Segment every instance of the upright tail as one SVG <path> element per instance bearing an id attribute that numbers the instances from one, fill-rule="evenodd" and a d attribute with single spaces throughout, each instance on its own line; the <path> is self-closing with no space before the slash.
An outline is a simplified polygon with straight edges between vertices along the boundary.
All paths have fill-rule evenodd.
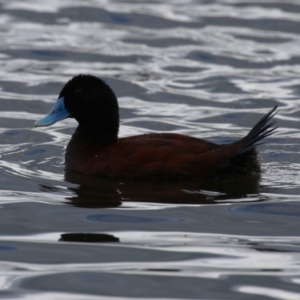
<path id="1" fill-rule="evenodd" d="M 239 141 L 239 145 L 241 141 L 241 148 L 239 148 L 237 154 L 245 153 L 245 152 L 249 151 L 259 145 L 262 144 L 261 140 L 272 134 L 278 128 L 276 127 L 272 127 L 276 124 L 276 120 L 272 120 L 276 113 L 277 106 L 276 106 L 264 116 L 251 130 L 246 137 Z"/>
<path id="2" fill-rule="evenodd" d="M 271 135 L 276 129 L 273 125 L 277 122 L 273 120 L 277 106 L 276 106 L 266 114 L 251 130 L 245 137 L 231 144 L 220 145 L 218 149 L 214 149 L 213 151 L 209 151 L 201 156 L 201 163 L 203 174 L 209 174 L 213 173 L 213 176 L 226 176 L 229 174 L 244 172 L 256 172 L 260 170 L 255 151 L 249 154 L 251 155 L 247 155 L 249 151 L 253 150 L 258 145 L 262 144 L 261 140 Z"/>

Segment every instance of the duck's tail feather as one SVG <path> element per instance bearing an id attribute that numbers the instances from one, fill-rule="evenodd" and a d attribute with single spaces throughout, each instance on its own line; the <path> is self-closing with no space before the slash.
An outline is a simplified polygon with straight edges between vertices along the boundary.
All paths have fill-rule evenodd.
<path id="1" fill-rule="evenodd" d="M 277 127 L 273 127 L 276 123 L 276 121 L 271 119 L 276 115 L 275 109 L 276 111 L 277 107 L 276 105 L 271 111 L 270 111 L 255 125 L 244 139 L 241 147 L 238 151 L 237 154 L 241 154 L 251 150 L 255 148 L 257 146 L 262 144 L 262 142 L 258 142 L 272 134 L 273 134 Z"/>

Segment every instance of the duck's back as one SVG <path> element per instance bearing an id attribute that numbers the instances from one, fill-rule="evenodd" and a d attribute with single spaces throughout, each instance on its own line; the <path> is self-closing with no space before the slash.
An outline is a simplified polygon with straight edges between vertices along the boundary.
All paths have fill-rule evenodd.
<path id="1" fill-rule="evenodd" d="M 101 176 L 127 177 L 146 178 L 189 178 L 216 177 L 223 174 L 227 167 L 233 172 L 232 165 L 236 165 L 239 169 L 243 169 L 242 164 L 246 163 L 250 156 L 253 166 L 253 170 L 257 170 L 257 165 L 255 151 L 249 151 L 245 154 L 239 154 L 240 159 L 235 160 L 238 144 L 236 143 L 228 145 L 217 145 L 213 143 L 199 139 L 178 134 L 171 134 L 167 133 L 159 134 L 148 134 L 118 139 L 115 143 L 109 145 L 103 146 L 89 142 L 82 133 L 78 129 L 74 134 L 67 148 L 66 155 L 66 164 L 69 169 L 82 173 Z"/>

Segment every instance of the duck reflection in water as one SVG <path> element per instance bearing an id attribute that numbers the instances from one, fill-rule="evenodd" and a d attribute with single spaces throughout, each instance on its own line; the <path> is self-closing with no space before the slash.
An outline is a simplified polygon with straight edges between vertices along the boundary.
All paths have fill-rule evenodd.
<path id="1" fill-rule="evenodd" d="M 242 201 L 264 201 L 263 197 L 259 196 L 259 174 L 248 174 L 235 177 L 231 177 L 223 178 L 218 180 L 210 179 L 203 180 L 199 182 L 193 180 L 187 181 L 164 181 L 136 179 L 118 179 L 114 178 L 94 177 L 70 171 L 65 172 L 65 180 L 72 183 L 77 184 L 77 186 L 68 188 L 72 191 L 73 196 L 66 198 L 67 203 L 79 207 L 101 207 L 106 208 L 117 207 L 128 202 L 168 203 L 171 204 L 218 204 L 226 202 L 235 202 L 239 199 Z"/>
<path id="2" fill-rule="evenodd" d="M 275 113 L 276 107 L 269 111 L 252 129 L 246 136 L 237 141 L 230 144 L 220 145 L 197 138 L 171 133 L 153 133 L 123 138 L 118 138 L 119 122 L 119 108 L 117 98 L 109 86 L 103 80 L 91 75 L 78 75 L 67 82 L 60 93 L 56 104 L 48 115 L 35 123 L 36 127 L 47 126 L 68 117 L 75 118 L 79 124 L 67 147 L 65 161 L 68 170 L 83 174 L 101 177 L 100 181 L 110 185 L 103 177 L 122 178 L 119 184 L 124 180 L 133 182 L 126 185 L 126 193 L 130 193 L 130 186 L 138 184 L 148 190 L 148 183 L 141 183 L 140 179 L 153 180 L 160 180 L 155 184 L 168 191 L 171 198 L 180 181 L 194 181 L 205 187 L 211 179 L 214 184 L 218 184 L 215 179 L 235 177 L 232 185 L 237 189 L 236 179 L 249 175 L 257 181 L 260 168 L 255 148 L 259 145 L 264 138 L 272 134 L 275 130 L 273 117 Z M 89 177 L 89 181 L 95 182 L 100 180 Z M 184 190 L 194 191 L 188 187 L 179 190 Z M 71 176 L 66 174 L 66 180 Z M 120 199 L 126 199 L 126 195 Z"/>

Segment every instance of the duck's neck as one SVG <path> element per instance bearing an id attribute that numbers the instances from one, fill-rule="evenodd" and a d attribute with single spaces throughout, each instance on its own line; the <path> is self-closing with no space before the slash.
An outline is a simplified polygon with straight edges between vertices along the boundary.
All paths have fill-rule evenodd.
<path id="1" fill-rule="evenodd" d="M 98 143 L 90 140 L 84 132 L 82 132 L 78 126 L 71 138 L 67 146 L 65 155 L 66 163 L 67 166 L 72 168 L 73 170 L 75 165 L 78 167 L 79 162 L 89 162 L 92 157 L 97 154 L 98 150 L 102 148 L 106 148 L 105 146 Z"/>
<path id="2" fill-rule="evenodd" d="M 119 123 L 119 115 L 104 116 L 103 115 L 96 118 L 91 118 L 86 122 L 80 123 L 76 130 L 82 134 L 90 143 L 94 143 L 100 145 L 106 145 L 111 144 L 117 141 L 118 137 Z"/>
<path id="3" fill-rule="evenodd" d="M 116 134 L 112 134 L 103 128 L 92 128 L 94 129 L 86 128 L 82 127 L 84 126 L 79 125 L 76 130 L 76 132 L 80 133 L 83 137 L 84 136 L 87 141 L 94 144 L 102 145 L 106 145 L 111 144 L 117 141 L 118 137 L 118 135 Z"/>

